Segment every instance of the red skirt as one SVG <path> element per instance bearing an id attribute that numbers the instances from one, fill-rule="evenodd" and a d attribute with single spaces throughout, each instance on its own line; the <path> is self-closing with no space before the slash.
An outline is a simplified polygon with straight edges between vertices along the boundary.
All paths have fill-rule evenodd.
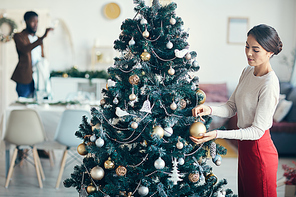
<path id="1" fill-rule="evenodd" d="M 266 130 L 264 135 L 260 139 L 256 140 L 238 140 L 238 197 L 277 197 L 276 187 L 277 189 L 277 184 L 278 154 L 270 135 L 270 131 Z"/>

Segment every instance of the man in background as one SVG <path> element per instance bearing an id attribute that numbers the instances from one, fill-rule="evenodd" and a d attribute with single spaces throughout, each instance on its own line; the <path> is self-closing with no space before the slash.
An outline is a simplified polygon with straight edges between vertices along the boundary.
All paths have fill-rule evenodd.
<path id="1" fill-rule="evenodd" d="M 18 55 L 19 61 L 12 75 L 11 79 L 16 82 L 16 90 L 19 97 L 34 97 L 34 92 L 35 90 L 33 77 L 32 76 L 36 66 L 41 57 L 44 57 L 43 46 L 43 39 L 47 36 L 48 32 L 53 30 L 53 28 L 47 28 L 43 36 L 39 37 L 35 35 L 38 25 L 38 14 L 32 11 L 27 11 L 24 16 L 24 19 L 26 23 L 26 28 L 22 32 L 14 34 L 14 39 Z"/>

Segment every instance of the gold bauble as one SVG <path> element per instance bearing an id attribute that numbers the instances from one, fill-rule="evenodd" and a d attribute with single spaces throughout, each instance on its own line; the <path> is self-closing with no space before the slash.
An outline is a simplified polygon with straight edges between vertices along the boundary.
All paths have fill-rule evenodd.
<path id="1" fill-rule="evenodd" d="M 107 161 L 104 162 L 104 165 L 105 169 L 113 169 L 115 166 L 114 162 L 110 160 L 112 159 L 109 157 Z"/>
<path id="2" fill-rule="evenodd" d="M 148 53 L 146 49 L 145 49 L 143 53 L 141 55 L 141 59 L 144 61 L 149 61 L 151 57 L 150 53 Z"/>
<path id="3" fill-rule="evenodd" d="M 197 92 L 198 94 L 202 94 L 203 96 L 203 100 L 200 101 L 199 104 L 203 104 L 206 100 L 206 96 L 205 92 L 200 89 L 198 89 Z"/>
<path id="4" fill-rule="evenodd" d="M 137 98 L 135 94 L 130 94 L 129 97 L 130 100 L 132 101 L 136 99 Z"/>
<path id="5" fill-rule="evenodd" d="M 129 83 L 133 85 L 137 85 L 139 83 L 140 79 L 138 76 L 139 75 L 133 75 L 129 77 Z"/>
<path id="6" fill-rule="evenodd" d="M 109 92 L 108 84 L 106 84 L 106 88 Z"/>
<path id="7" fill-rule="evenodd" d="M 185 57 L 188 61 L 189 60 L 191 59 L 191 54 L 189 53 L 187 53 Z"/>
<path id="8" fill-rule="evenodd" d="M 194 122 L 190 127 L 190 135 L 198 139 L 202 138 L 204 136 L 200 136 L 199 134 L 206 133 L 206 129 L 205 125 L 201 122 Z"/>
<path id="9" fill-rule="evenodd" d="M 143 37 L 148 38 L 149 36 L 149 32 L 147 30 L 147 29 L 142 33 Z"/>
<path id="10" fill-rule="evenodd" d="M 141 71 L 143 72 L 140 74 L 145 75 L 145 71 Z"/>
<path id="11" fill-rule="evenodd" d="M 104 105 L 106 101 L 104 100 L 106 99 L 101 99 L 100 102 L 101 105 Z"/>
<path id="12" fill-rule="evenodd" d="M 87 193 L 90 194 L 96 191 L 96 187 L 92 185 L 89 185 L 87 188 Z"/>
<path id="13" fill-rule="evenodd" d="M 168 69 L 168 74 L 173 75 L 175 74 L 175 71 L 171 66 L 169 70 Z"/>
<path id="14" fill-rule="evenodd" d="M 85 155 L 88 153 L 86 149 L 86 145 L 83 143 L 79 144 L 77 147 L 77 151 L 79 154 L 84 156 Z"/>
<path id="15" fill-rule="evenodd" d="M 95 166 L 90 172 L 91 176 L 94 180 L 101 180 L 104 176 L 104 172 L 103 168 L 99 166 Z"/>
<path id="16" fill-rule="evenodd" d="M 185 109 L 187 104 L 185 100 L 183 99 L 181 99 L 180 102 L 180 107 L 181 109 Z"/>
<path id="17" fill-rule="evenodd" d="M 61 75 L 65 78 L 68 78 L 68 74 L 67 73 L 63 73 L 63 75 Z"/>
<path id="18" fill-rule="evenodd" d="M 194 183 L 198 182 L 199 178 L 199 173 L 190 173 L 188 177 L 189 181 L 193 183 Z"/>
<path id="19" fill-rule="evenodd" d="M 156 135 L 158 135 L 161 139 L 163 137 L 165 132 L 163 128 L 159 126 L 155 126 L 153 129 L 153 133 L 151 134 Z"/>
<path id="20" fill-rule="evenodd" d="M 137 129 L 138 127 L 138 123 L 137 122 L 133 122 L 131 125 L 131 126 L 133 129 Z"/>
<path id="21" fill-rule="evenodd" d="M 94 129 L 100 130 L 99 129 L 101 125 L 100 123 L 95 124 L 97 125 L 92 126 L 92 131 L 94 131 Z"/>
<path id="22" fill-rule="evenodd" d="M 123 166 L 119 166 L 116 170 L 116 174 L 119 176 L 125 176 L 127 172 L 127 169 Z"/>
<path id="23" fill-rule="evenodd" d="M 213 180 L 213 185 L 215 185 L 217 183 L 218 179 L 213 173 L 210 173 L 206 175 L 205 180 L 207 182 L 209 182 L 209 179 L 213 179 L 214 181 Z"/>

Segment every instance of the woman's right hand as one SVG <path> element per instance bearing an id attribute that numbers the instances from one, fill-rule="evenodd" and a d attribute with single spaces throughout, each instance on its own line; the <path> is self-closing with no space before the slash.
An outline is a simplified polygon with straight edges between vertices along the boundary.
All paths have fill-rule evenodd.
<path id="1" fill-rule="evenodd" d="M 204 122 L 204 118 L 203 120 L 202 116 L 209 115 L 210 115 L 212 111 L 210 107 L 205 105 L 199 105 L 192 109 L 192 114 L 194 117 L 198 117 L 199 116 Z"/>

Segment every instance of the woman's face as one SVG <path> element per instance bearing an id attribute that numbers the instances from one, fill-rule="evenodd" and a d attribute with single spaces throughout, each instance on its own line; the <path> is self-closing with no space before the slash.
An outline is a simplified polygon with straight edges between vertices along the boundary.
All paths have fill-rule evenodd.
<path id="1" fill-rule="evenodd" d="M 273 53 L 271 52 L 267 52 L 256 40 L 252 35 L 249 35 L 246 42 L 245 52 L 247 57 L 248 63 L 251 66 L 258 66 L 265 65 L 270 62 L 269 61 L 269 60 Z"/>

